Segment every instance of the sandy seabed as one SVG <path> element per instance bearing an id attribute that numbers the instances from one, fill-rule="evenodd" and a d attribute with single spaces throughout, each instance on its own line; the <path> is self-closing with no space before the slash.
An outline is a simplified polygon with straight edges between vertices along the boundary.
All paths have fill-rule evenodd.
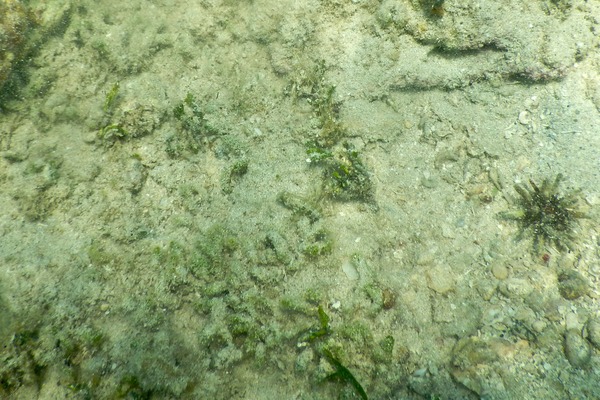
<path id="1" fill-rule="evenodd" d="M 0 398 L 18 399 L 595 399 L 600 391 L 600 246 L 599 229 L 600 185 L 600 2 L 579 0 L 492 1 L 424 0 L 291 0 L 117 1 L 59 0 L 51 2 L 3 0 L 30 9 L 36 20 L 27 52 L 1 90 L 0 113 Z M 569 223 L 553 231 L 562 241 L 542 236 L 518 218 L 524 206 L 523 192 L 533 192 L 546 181 L 549 198 L 568 199 Z M 554 203 L 540 207 L 550 226 L 558 210 Z M 550 187 L 559 173 L 563 178 L 558 187 Z"/>

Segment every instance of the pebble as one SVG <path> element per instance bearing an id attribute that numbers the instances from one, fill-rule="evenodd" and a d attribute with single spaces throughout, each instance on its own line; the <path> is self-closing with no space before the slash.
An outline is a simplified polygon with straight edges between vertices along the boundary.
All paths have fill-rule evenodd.
<path id="1" fill-rule="evenodd" d="M 504 264 L 496 263 L 492 266 L 491 271 L 494 277 L 499 280 L 504 280 L 508 278 L 509 270 Z"/>
<path id="2" fill-rule="evenodd" d="M 583 339 L 577 330 L 572 329 L 565 332 L 564 343 L 564 349 L 565 355 L 571 365 L 576 368 L 583 368 L 587 366 L 591 360 L 591 355 L 592 355 L 590 347 L 584 338 Z"/>
<path id="3" fill-rule="evenodd" d="M 386 288 L 382 290 L 382 303 L 384 310 L 388 310 L 394 307 L 396 303 L 396 295 L 391 289 L 387 288 Z"/>

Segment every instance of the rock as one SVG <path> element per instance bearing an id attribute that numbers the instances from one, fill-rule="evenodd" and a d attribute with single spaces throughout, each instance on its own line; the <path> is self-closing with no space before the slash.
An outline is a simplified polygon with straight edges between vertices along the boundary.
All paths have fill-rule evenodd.
<path id="1" fill-rule="evenodd" d="M 140 192 L 145 182 L 147 174 L 144 166 L 138 158 L 134 157 L 127 164 L 124 179 L 125 186 L 132 194 L 136 194 Z"/>
<path id="2" fill-rule="evenodd" d="M 509 273 L 508 269 L 504 264 L 496 263 L 492 266 L 491 271 L 495 278 L 499 280 L 504 280 L 508 278 L 508 273 Z"/>
<path id="3" fill-rule="evenodd" d="M 65 24 L 71 9 L 71 2 L 64 0 L 57 0 L 50 2 L 41 2 L 36 6 L 29 6 L 26 1 L 6 0 L 0 0 L 0 57 L 0 89 L 8 79 L 12 70 L 25 60 L 32 49 L 38 48 L 44 39 L 56 36 L 56 31 Z"/>
<path id="4" fill-rule="evenodd" d="M 498 286 L 500 292 L 507 297 L 512 298 L 522 298 L 527 296 L 533 291 L 533 287 L 530 282 L 526 279 L 520 278 L 510 278 L 500 283 L 499 288 Z"/>
<path id="5" fill-rule="evenodd" d="M 392 290 L 388 288 L 384 288 L 382 291 L 382 301 L 383 309 L 385 310 L 389 310 L 393 308 L 395 306 L 396 302 L 396 294 Z"/>
<path id="6" fill-rule="evenodd" d="M 436 292 L 440 294 L 444 294 L 454 289 L 455 283 L 452 271 L 449 266 L 436 266 L 427 271 L 427 275 L 428 287 Z"/>
<path id="7" fill-rule="evenodd" d="M 592 317 L 588 319 L 585 329 L 586 329 L 587 338 L 590 342 L 596 349 L 600 350 L 600 317 Z"/>
<path id="8" fill-rule="evenodd" d="M 27 50 L 27 34 L 35 26 L 35 22 L 34 16 L 28 8 L 19 2 L 3 0 L 0 0 L 0 40 L 0 48 L 3 52 L 0 56 L 0 88 L 2 86 L 10 74 L 12 67 L 21 61 Z"/>
<path id="9" fill-rule="evenodd" d="M 543 320 L 537 320 L 532 323 L 532 328 L 535 332 L 539 333 L 543 332 L 547 325 L 545 321 Z"/>
<path id="10" fill-rule="evenodd" d="M 482 299 L 486 301 L 490 301 L 496 291 L 497 285 L 493 283 L 484 281 L 482 282 L 478 282 L 476 288 L 478 292 Z"/>
<path id="11" fill-rule="evenodd" d="M 565 355 L 571 365 L 576 368 L 584 368 L 590 363 L 592 354 L 590 347 L 577 330 L 572 329 L 565 332 L 564 343 L 564 349 Z"/>
<path id="12" fill-rule="evenodd" d="M 457 367 L 464 369 L 473 366 L 492 363 L 498 360 L 498 355 L 494 352 L 489 343 L 485 340 L 475 336 L 461 338 L 453 350 L 453 364 Z"/>
<path id="13" fill-rule="evenodd" d="M 567 270 L 560 273 L 558 277 L 558 288 L 560 293 L 562 297 L 569 300 L 573 300 L 583 296 L 588 292 L 589 288 L 589 284 L 586 278 L 584 277 L 578 272 L 574 270 Z"/>
<path id="14" fill-rule="evenodd" d="M 452 359 L 452 366 L 451 373 L 455 380 L 479 395 L 506 393 L 506 388 L 500 374 L 496 371 L 495 364 L 514 350 L 514 345 L 503 339 L 492 339 L 488 340 L 473 336 L 460 339 L 453 350 Z"/>

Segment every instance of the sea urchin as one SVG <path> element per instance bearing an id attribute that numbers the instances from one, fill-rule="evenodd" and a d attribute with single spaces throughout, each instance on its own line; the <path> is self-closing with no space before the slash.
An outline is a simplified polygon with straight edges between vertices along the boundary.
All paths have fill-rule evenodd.
<path id="1" fill-rule="evenodd" d="M 501 213 L 500 218 L 516 221 L 519 225 L 519 232 L 516 240 L 521 240 L 526 232 L 531 232 L 533 239 L 533 249 L 536 254 L 540 252 L 540 246 L 552 245 L 559 250 L 573 249 L 576 237 L 576 229 L 578 225 L 578 220 L 587 216 L 578 206 L 580 201 L 579 191 L 574 191 L 567 193 L 560 193 L 558 188 L 563 178 L 562 174 L 558 174 L 554 180 L 544 179 L 539 186 L 530 179 L 531 188 L 524 185 L 515 184 L 514 188 L 520 196 L 517 201 L 518 210 Z"/>

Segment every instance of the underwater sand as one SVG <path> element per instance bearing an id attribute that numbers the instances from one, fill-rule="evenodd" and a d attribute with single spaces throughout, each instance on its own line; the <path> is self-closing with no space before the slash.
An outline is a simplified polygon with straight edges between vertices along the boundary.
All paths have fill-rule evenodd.
<path id="1" fill-rule="evenodd" d="M 44 37 L 1 90 L 0 113 L 0 398 L 16 399 L 600 399 L 600 75 L 600 2 L 579 0 L 492 1 L 362 0 L 40 1 L 25 4 L 37 12 Z M 564 176 L 556 195 L 577 198 L 574 208 L 586 218 L 574 218 L 566 235 L 574 242 L 562 250 L 550 239 L 534 249 L 535 234 L 501 215 L 519 212 L 522 200 L 514 185 L 533 190 L 531 183 L 553 182 L 558 173 Z"/>

